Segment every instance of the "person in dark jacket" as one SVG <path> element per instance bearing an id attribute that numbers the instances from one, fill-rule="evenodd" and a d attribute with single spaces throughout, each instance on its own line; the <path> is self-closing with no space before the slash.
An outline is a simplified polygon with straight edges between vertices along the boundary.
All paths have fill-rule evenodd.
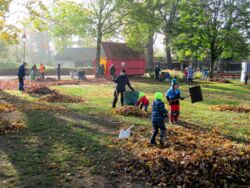
<path id="1" fill-rule="evenodd" d="M 159 75 L 161 70 L 158 64 L 155 68 L 155 77 L 158 81 L 159 79 Z"/>
<path id="2" fill-rule="evenodd" d="M 245 72 L 244 81 L 245 85 L 247 85 L 248 81 L 248 76 L 247 72 Z"/>
<path id="3" fill-rule="evenodd" d="M 127 77 L 125 69 L 124 68 L 121 72 L 121 73 L 114 81 L 116 84 L 116 88 L 114 92 L 114 99 L 112 105 L 113 108 L 117 107 L 116 106 L 116 104 L 118 100 L 119 95 L 121 96 L 120 100 L 121 102 L 121 106 L 123 106 L 124 102 L 124 93 L 126 90 L 126 84 L 133 92 L 134 90 L 134 89 L 130 84 L 128 77 Z"/>
<path id="4" fill-rule="evenodd" d="M 56 69 L 58 80 L 60 80 L 61 74 L 61 64 L 59 62 Z"/>
<path id="5" fill-rule="evenodd" d="M 171 111 L 171 113 L 169 119 L 170 123 L 173 124 L 177 123 L 180 112 L 180 110 L 179 99 L 183 100 L 185 98 L 181 97 L 180 89 L 179 91 L 178 87 L 178 83 L 177 82 L 173 80 L 170 89 L 167 91 L 166 96 L 166 97 L 169 102 L 170 107 Z"/>
<path id="6" fill-rule="evenodd" d="M 22 65 L 21 64 L 18 70 L 18 74 L 19 84 L 19 91 L 22 91 L 23 93 L 24 89 L 24 79 L 26 75 L 26 69 L 25 68 L 27 64 L 25 61 Z"/>
<path id="7" fill-rule="evenodd" d="M 164 140 L 166 135 L 166 129 L 164 121 L 165 120 L 163 119 L 168 117 L 168 113 L 163 102 L 162 103 L 163 96 L 161 92 L 157 92 L 156 94 L 155 92 L 155 100 L 153 101 L 152 108 L 152 118 L 153 132 L 152 136 L 150 140 L 150 144 L 152 145 L 156 144 L 156 142 L 155 140 L 160 128 L 160 144 L 162 145 L 164 144 Z"/>
<path id="8" fill-rule="evenodd" d="M 116 68 L 115 68 L 114 64 L 112 64 L 109 71 L 110 75 L 112 79 L 113 80 L 115 76 L 116 72 Z"/>
<path id="9" fill-rule="evenodd" d="M 103 63 L 101 66 L 100 73 L 101 77 L 103 77 L 105 73 L 105 68 Z"/>

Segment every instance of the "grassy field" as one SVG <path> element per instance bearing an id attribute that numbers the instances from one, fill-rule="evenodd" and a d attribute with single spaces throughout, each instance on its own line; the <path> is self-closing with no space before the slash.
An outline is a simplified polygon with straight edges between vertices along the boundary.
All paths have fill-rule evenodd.
<path id="1" fill-rule="evenodd" d="M 129 127 L 130 125 L 143 126 L 150 132 L 151 130 L 151 124 L 150 119 L 145 119 L 134 117 L 126 117 L 114 114 L 111 108 L 114 86 L 113 82 L 103 84 L 91 84 L 64 86 L 53 86 L 52 88 L 64 94 L 75 96 L 79 96 L 87 100 L 83 103 L 65 103 L 49 104 L 53 106 L 63 106 L 69 110 L 59 112 L 35 110 L 31 106 L 38 101 L 39 97 L 26 94 L 23 95 L 16 91 L 0 91 L 0 97 L 7 102 L 19 106 L 23 104 L 30 106 L 29 110 L 19 109 L 19 115 L 25 122 L 27 129 L 19 133 L 0 137 L 0 187 L 83 187 L 115 187 L 123 185 L 127 187 L 139 186 L 146 187 L 142 182 L 142 185 L 135 183 L 113 176 L 112 163 L 118 160 L 121 148 L 119 144 L 113 142 L 113 139 L 117 138 L 119 131 L 122 127 Z M 250 117 L 249 113 L 227 112 L 217 111 L 210 109 L 214 105 L 226 105 L 250 107 L 250 86 L 244 86 L 237 82 L 230 84 L 211 83 L 201 82 L 204 98 L 204 102 L 193 104 L 187 99 L 181 102 L 181 107 L 180 126 L 187 126 L 198 129 L 209 130 L 217 129 L 224 136 L 241 143 L 250 143 Z M 133 87 L 138 91 L 144 91 L 150 100 L 153 101 L 153 94 L 157 91 L 165 92 L 169 88 L 169 84 L 156 82 L 146 79 L 132 80 Z M 183 96 L 188 95 L 188 86 L 181 82 L 180 87 Z M 47 105 L 45 104 L 39 103 L 39 105 Z"/>
<path id="2" fill-rule="evenodd" d="M 0 69 L 14 69 L 19 67 L 19 64 L 17 63 L 0 63 Z"/>

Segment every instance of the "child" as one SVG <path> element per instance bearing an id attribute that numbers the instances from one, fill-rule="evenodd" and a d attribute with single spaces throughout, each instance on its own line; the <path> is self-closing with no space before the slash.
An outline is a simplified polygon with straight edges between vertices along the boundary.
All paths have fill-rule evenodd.
<path id="1" fill-rule="evenodd" d="M 166 96 L 166 97 L 169 102 L 171 111 L 170 118 L 169 120 L 171 124 L 177 123 L 180 112 L 179 99 L 183 100 L 185 98 L 182 98 L 180 94 L 180 90 L 178 88 L 178 83 L 176 81 L 172 80 L 172 83 L 170 89 L 167 91 Z"/>
<path id="2" fill-rule="evenodd" d="M 162 145 L 164 144 L 164 140 L 166 133 L 166 129 L 164 121 L 164 118 L 167 117 L 168 112 L 167 111 L 163 102 L 162 103 L 163 96 L 161 92 L 156 92 L 154 98 L 155 96 L 155 100 L 153 101 L 152 108 L 152 123 L 154 131 L 153 132 L 150 142 L 151 145 L 155 145 L 156 144 L 155 140 L 159 130 L 160 128 L 160 144 Z"/>
<path id="3" fill-rule="evenodd" d="M 170 76 L 169 72 L 166 72 L 165 74 L 165 78 L 166 82 L 170 82 Z"/>
<path id="4" fill-rule="evenodd" d="M 146 98 L 145 93 L 141 92 L 140 91 L 139 98 L 139 99 L 136 105 L 137 108 L 140 104 L 140 109 L 143 109 L 143 107 L 146 112 L 149 104 L 149 100 Z"/>

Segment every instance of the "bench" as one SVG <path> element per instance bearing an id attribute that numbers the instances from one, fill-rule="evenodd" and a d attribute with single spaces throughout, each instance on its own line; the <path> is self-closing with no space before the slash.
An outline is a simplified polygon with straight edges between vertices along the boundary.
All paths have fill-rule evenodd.
<path id="1" fill-rule="evenodd" d="M 223 79 L 231 79 L 236 80 L 234 79 L 238 79 L 242 76 L 238 73 L 218 73 L 217 75 L 216 73 L 214 77 L 219 78 L 222 80 Z"/>

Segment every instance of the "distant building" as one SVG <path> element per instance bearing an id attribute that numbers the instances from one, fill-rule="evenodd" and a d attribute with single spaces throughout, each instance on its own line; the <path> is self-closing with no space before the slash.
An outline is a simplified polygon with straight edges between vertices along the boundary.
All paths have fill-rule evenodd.
<path id="1" fill-rule="evenodd" d="M 77 68 L 78 67 L 92 67 L 93 64 L 92 63 L 96 56 L 96 49 L 94 48 L 65 48 L 63 52 L 60 53 L 55 56 L 55 60 L 58 64 L 59 62 L 62 63 L 64 67 L 65 66 Z M 103 51 L 101 51 L 102 56 L 103 55 Z"/>
<path id="2" fill-rule="evenodd" d="M 130 75 L 142 75 L 145 73 L 146 63 L 144 52 L 136 51 L 130 48 L 124 43 L 103 42 L 102 44 L 102 48 L 104 53 L 101 55 L 100 64 L 103 64 L 105 68 L 105 73 L 106 77 L 109 77 L 109 68 L 113 63 L 115 67 L 117 76 L 121 71 L 123 69 L 125 69 L 127 74 Z"/>

